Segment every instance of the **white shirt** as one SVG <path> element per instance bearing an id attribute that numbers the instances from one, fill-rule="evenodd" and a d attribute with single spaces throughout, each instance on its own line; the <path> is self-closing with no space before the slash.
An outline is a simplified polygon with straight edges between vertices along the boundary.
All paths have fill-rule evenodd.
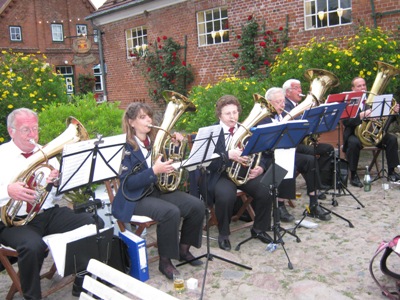
<path id="1" fill-rule="evenodd" d="M 224 134 L 225 138 L 225 143 L 226 147 L 228 147 L 230 141 L 232 137 L 229 130 L 231 128 L 227 126 L 227 125 L 222 122 L 220 122 L 220 124 L 223 129 Z M 237 125 L 235 125 L 233 133 L 235 133 L 237 129 Z M 225 149 L 229 150 L 227 148 Z"/>
<path id="2" fill-rule="evenodd" d="M 152 167 L 151 149 L 149 150 L 147 149 L 142 141 L 140 141 L 140 139 L 135 136 L 134 137 L 139 146 L 142 153 L 146 160 L 147 167 L 150 168 Z M 148 138 L 147 136 L 146 138 Z"/>
<path id="3" fill-rule="evenodd" d="M 37 164 L 33 163 L 37 157 L 43 158 L 43 155 L 39 152 L 34 154 L 27 159 L 21 154 L 22 152 L 13 141 L 1 144 L 0 148 L 0 207 L 6 205 L 10 199 L 7 190 L 8 184 L 18 181 L 18 179 L 25 170 Z M 54 201 L 61 199 L 62 195 L 56 197 L 56 188 L 53 188 L 41 208 L 43 209 L 47 209 L 54 206 Z M 47 168 L 41 168 L 44 174 L 45 174 L 41 183 L 45 186 L 46 184 L 46 179 L 51 171 Z M 59 170 L 60 166 L 58 161 L 55 157 L 49 160 L 49 162 L 54 168 Z M 18 215 L 26 215 L 26 203 L 24 200 Z M 35 153 L 38 149 L 34 149 Z"/>

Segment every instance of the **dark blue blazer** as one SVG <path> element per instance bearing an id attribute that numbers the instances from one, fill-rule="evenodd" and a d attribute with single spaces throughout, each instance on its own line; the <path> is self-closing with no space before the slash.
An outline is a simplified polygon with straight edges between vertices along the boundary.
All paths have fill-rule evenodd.
<path id="1" fill-rule="evenodd" d="M 124 157 L 122 165 L 128 169 L 120 174 L 120 187 L 114 199 L 112 206 L 112 213 L 114 217 L 123 222 L 129 222 L 134 212 L 136 202 L 128 201 L 126 197 L 133 199 L 140 197 L 149 187 L 157 182 L 157 177 L 154 173 L 152 168 L 147 166 L 145 158 L 139 148 L 136 152 L 130 144 L 126 144 L 126 151 L 130 151 L 131 154 Z"/>

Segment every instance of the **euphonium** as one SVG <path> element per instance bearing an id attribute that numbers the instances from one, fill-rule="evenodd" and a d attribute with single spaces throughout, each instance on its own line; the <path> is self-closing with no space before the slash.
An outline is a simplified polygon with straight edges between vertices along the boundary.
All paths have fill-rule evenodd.
<path id="1" fill-rule="evenodd" d="M 384 135 L 386 128 L 387 123 L 390 117 L 384 117 L 380 119 L 373 119 L 362 122 L 355 130 L 355 134 L 360 140 L 363 146 L 374 146 L 380 143 Z M 366 101 L 366 105 L 371 106 L 375 95 L 379 95 L 383 93 L 392 77 L 400 74 L 400 70 L 392 65 L 379 61 L 375 61 L 378 68 L 378 72 L 373 85 Z M 390 114 L 392 114 L 396 102 L 393 98 L 391 107 Z"/>
<path id="2" fill-rule="evenodd" d="M 20 181 L 35 189 L 36 193 L 35 203 L 41 207 L 44 203 L 50 191 L 46 190 L 46 186 L 43 186 L 44 178 L 46 169 L 52 170 L 53 168 L 48 162 L 48 160 L 57 155 L 63 150 L 64 145 L 69 144 L 88 139 L 88 135 L 82 124 L 76 119 L 70 116 L 67 120 L 68 127 L 63 133 L 33 154 L 27 159 L 27 168 L 16 177 L 12 182 Z M 17 215 L 24 201 L 14 199 L 10 199 L 6 205 L 1 208 L 1 221 L 7 226 L 19 226 L 24 225 L 31 221 L 37 214 L 33 208 L 22 218 Z"/>
<path id="3" fill-rule="evenodd" d="M 255 103 L 250 113 L 246 119 L 241 123 L 239 123 L 239 127 L 231 138 L 227 147 L 228 151 L 232 149 L 244 147 L 247 140 L 252 134 L 249 130 L 253 127 L 260 121 L 266 117 L 273 117 L 276 113 L 276 111 L 272 104 L 259 94 L 254 94 L 253 97 Z M 228 177 L 237 185 L 243 185 L 248 181 L 248 177 L 251 169 L 258 165 L 259 165 L 261 154 L 251 154 L 249 158 L 248 162 L 244 165 L 234 161 L 231 166 L 232 167 L 227 168 Z"/>
<path id="4" fill-rule="evenodd" d="M 332 73 L 328 71 L 321 69 L 308 69 L 304 75 L 307 80 L 311 82 L 309 92 L 306 98 L 298 105 L 285 115 L 282 121 L 287 121 L 292 120 L 302 114 L 306 110 L 312 107 L 321 105 L 322 98 L 330 87 L 336 87 L 339 83 L 339 79 Z"/>
<path id="5" fill-rule="evenodd" d="M 195 111 L 196 109 L 193 103 L 188 100 L 185 96 L 173 91 L 164 91 L 163 96 L 168 103 L 161 126 L 148 125 L 159 130 L 152 146 L 152 162 L 154 163 L 161 154 L 165 161 L 172 159 L 175 161 L 182 161 L 184 158 L 184 154 L 186 146 L 186 142 L 182 141 L 177 152 L 175 146 L 171 141 L 172 135 L 170 134 L 171 130 L 182 114 L 187 111 Z M 158 175 L 157 185 L 160 190 L 166 192 L 170 192 L 177 189 L 181 180 L 183 170 L 180 169 L 168 174 L 164 173 Z"/>

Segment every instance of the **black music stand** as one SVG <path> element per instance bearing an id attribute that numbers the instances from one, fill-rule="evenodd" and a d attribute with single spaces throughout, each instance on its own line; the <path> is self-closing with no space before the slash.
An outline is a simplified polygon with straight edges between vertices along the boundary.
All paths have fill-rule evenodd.
<path id="1" fill-rule="evenodd" d="M 114 136 L 103 139 L 101 135 L 96 139 L 85 141 L 64 146 L 60 167 L 60 182 L 57 188 L 57 195 L 61 194 L 86 185 L 85 193 L 90 196 L 86 207 L 95 209 L 93 217 L 95 219 L 96 231 L 95 240 L 97 244 L 98 257 L 103 262 L 107 263 L 110 253 L 107 245 L 111 245 L 112 235 L 100 233 L 99 224 L 99 217 L 97 213 L 97 204 L 95 194 L 91 188 L 91 184 L 112 178 L 118 175 L 124 153 L 126 138 L 126 134 Z M 65 254 L 70 258 L 70 263 L 77 261 L 79 252 L 75 251 L 77 246 L 86 249 L 93 246 L 93 239 L 89 237 L 88 238 L 78 241 L 70 246 L 70 253 Z M 72 264 L 74 267 L 78 264 Z M 103 244 L 106 244 L 106 249 Z M 82 268 L 82 263 L 79 268 Z"/>
<path id="2" fill-rule="evenodd" d="M 324 191 L 324 194 L 332 195 L 332 206 L 338 206 L 338 202 L 335 197 L 351 195 L 363 208 L 365 207 L 357 198 L 355 195 L 350 192 L 345 183 L 343 183 L 342 178 L 340 171 L 337 166 L 340 160 L 341 142 L 340 143 L 341 138 L 340 123 L 337 127 L 338 138 L 338 157 L 335 152 L 333 155 L 334 159 L 334 164 L 333 185 Z M 355 118 L 358 114 L 359 109 L 361 104 L 365 97 L 365 92 L 345 92 L 338 94 L 332 94 L 328 96 L 326 103 L 344 103 L 346 106 L 342 113 L 340 120 Z M 328 194 L 328 191 L 333 188 L 333 192 Z M 356 207 L 356 209 L 360 209 L 360 207 Z"/>
<path id="3" fill-rule="evenodd" d="M 293 232 L 288 231 L 280 226 L 280 217 L 278 209 L 277 189 L 279 184 L 282 180 L 288 171 L 287 170 L 283 171 L 281 167 L 275 163 L 275 149 L 282 149 L 295 148 L 303 139 L 309 129 L 309 123 L 304 120 L 295 120 L 287 123 L 270 123 L 266 125 L 262 125 L 251 129 L 252 134 L 242 154 L 244 156 L 265 151 L 271 155 L 272 159 L 272 164 L 262 178 L 261 183 L 269 186 L 270 194 L 273 199 L 273 217 L 274 223 L 273 228 L 274 236 L 273 238 L 269 237 L 273 244 L 281 244 L 286 256 L 288 260 L 288 269 L 294 269 L 284 245 L 283 236 L 287 233 L 295 237 L 297 242 L 300 242 L 299 237 Z M 241 242 L 236 246 L 235 250 L 239 250 L 241 245 L 254 238 L 253 236 Z M 293 175 L 293 171 L 289 173 Z"/>
<path id="4" fill-rule="evenodd" d="M 338 123 L 344 109 L 345 109 L 346 103 L 330 103 L 313 108 L 304 112 L 303 118 L 308 120 L 310 123 L 310 130 L 309 134 L 318 134 L 331 131 L 336 127 Z M 349 227 L 354 228 L 353 224 L 347 219 L 340 215 L 330 210 L 319 204 L 322 209 L 332 214 L 345 221 L 349 223 Z M 303 216 L 299 223 L 294 227 L 294 232 L 301 223 L 307 215 L 311 212 L 306 208 L 304 212 Z M 314 164 L 315 172 L 317 169 L 317 162 L 315 156 L 316 141 L 314 141 Z M 314 190 L 317 191 L 316 187 L 316 183 L 314 181 Z M 357 200 L 360 205 L 362 204 Z"/>
<path id="5" fill-rule="evenodd" d="M 207 252 L 204 254 L 176 265 L 178 267 L 199 259 L 207 257 L 204 274 L 200 299 L 203 299 L 203 295 L 204 291 L 208 266 L 208 261 L 212 260 L 216 258 L 243 268 L 250 270 L 252 270 L 252 268 L 242 264 L 234 262 L 225 258 L 212 254 L 210 250 L 210 240 L 209 227 L 208 223 L 210 214 L 207 198 L 207 178 L 208 170 L 205 168 L 210 164 L 212 160 L 219 158 L 214 152 L 217 143 L 222 140 L 224 143 L 224 136 L 223 131 L 220 125 L 214 125 L 212 126 L 200 128 L 198 132 L 188 159 L 184 161 L 178 165 L 174 165 L 174 168 L 183 167 L 192 170 L 199 169 L 204 177 L 204 181 L 206 184 L 205 188 L 206 192 L 203 201 L 205 206 L 206 218 L 206 228 Z"/>
<path id="6" fill-rule="evenodd" d="M 383 123 L 383 118 L 391 115 L 391 105 L 393 97 L 391 93 L 386 95 L 378 95 L 374 96 L 370 116 L 366 119 L 377 118 Z M 386 145 L 382 144 L 381 151 L 381 162 L 382 166 L 377 175 L 372 181 L 373 182 L 379 179 L 385 178 L 388 182 L 389 180 L 388 172 L 385 168 L 384 160 L 385 154 Z M 389 124 L 389 122 L 386 123 Z"/>

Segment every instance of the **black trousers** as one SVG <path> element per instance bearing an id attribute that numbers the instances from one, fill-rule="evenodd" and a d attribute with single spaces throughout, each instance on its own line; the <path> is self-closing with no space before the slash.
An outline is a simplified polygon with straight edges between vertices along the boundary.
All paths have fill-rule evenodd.
<path id="1" fill-rule="evenodd" d="M 205 205 L 200 199 L 181 191 L 176 191 L 169 193 L 162 193 L 155 189 L 152 194 L 138 201 L 135 207 L 134 214 L 147 216 L 158 222 L 157 227 L 157 243 L 159 255 L 173 259 L 179 259 L 179 243 L 194 246 L 200 249 L 202 240 L 202 231 L 205 212 Z M 181 218 L 183 218 L 181 229 L 180 238 L 179 237 L 179 227 L 181 222 Z"/>
<path id="2" fill-rule="evenodd" d="M 399 164 L 398 149 L 398 145 L 397 138 L 394 134 L 386 133 L 377 147 L 385 149 L 388 168 L 394 168 Z M 355 172 L 357 171 L 358 164 L 361 150 L 363 146 L 359 139 L 356 135 L 350 135 L 348 139 L 347 145 L 348 145 L 346 154 L 346 158 L 349 163 L 349 167 L 350 171 Z"/>
<path id="3" fill-rule="evenodd" d="M 95 220 L 90 213 L 82 213 L 76 214 L 70 209 L 66 207 L 60 207 L 56 206 L 39 214 L 30 222 L 25 226 L 7 227 L 0 221 L 0 242 L 5 245 L 12 247 L 18 251 L 18 265 L 20 276 L 21 285 L 25 299 L 41 299 L 40 273 L 43 262 L 45 258 L 45 251 L 48 247 L 41 238 L 47 235 L 66 232 L 77 228 L 84 225 L 95 223 Z M 103 229 L 104 225 L 103 220 L 99 218 L 99 227 Z"/>
<path id="4" fill-rule="evenodd" d="M 235 183 L 227 177 L 226 172 L 224 172 L 219 179 L 215 187 L 215 212 L 218 222 L 218 226 L 219 234 L 227 236 L 230 235 L 230 225 L 235 203 L 237 196 L 237 190 L 238 188 L 250 195 L 253 199 L 252 203 L 255 213 L 255 218 L 253 228 L 264 231 L 271 226 L 272 204 L 272 197 L 269 192 L 269 189 L 260 183 L 263 175 L 261 175 L 249 181 L 245 184 L 237 187 Z"/>

